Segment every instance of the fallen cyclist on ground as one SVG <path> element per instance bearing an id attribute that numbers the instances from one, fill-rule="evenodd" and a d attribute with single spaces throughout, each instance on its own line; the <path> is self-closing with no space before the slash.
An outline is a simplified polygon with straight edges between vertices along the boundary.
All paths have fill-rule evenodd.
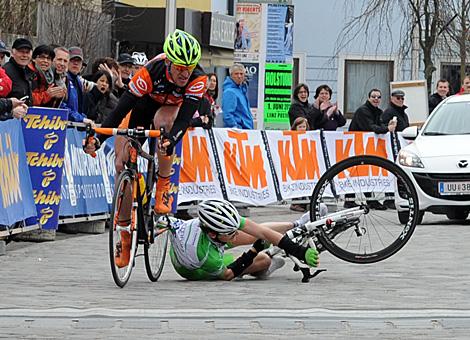
<path id="1" fill-rule="evenodd" d="M 186 221 L 171 218 L 171 247 L 170 254 L 173 265 L 178 274 L 189 280 L 231 280 L 246 274 L 250 274 L 256 277 L 265 278 L 284 264 L 284 260 L 280 258 L 272 258 L 264 252 L 266 241 L 281 248 L 288 254 L 294 256 L 311 267 L 315 267 L 319 265 L 318 253 L 316 249 L 308 248 L 295 243 L 283 233 L 293 228 L 309 222 L 308 213 L 295 222 L 271 222 L 258 224 L 251 220 L 240 216 L 237 210 L 230 202 L 222 200 L 207 200 L 200 203 L 198 210 L 198 218 Z M 226 246 L 233 247 L 252 243 L 252 247 L 235 260 L 232 255 L 224 253 Z"/>

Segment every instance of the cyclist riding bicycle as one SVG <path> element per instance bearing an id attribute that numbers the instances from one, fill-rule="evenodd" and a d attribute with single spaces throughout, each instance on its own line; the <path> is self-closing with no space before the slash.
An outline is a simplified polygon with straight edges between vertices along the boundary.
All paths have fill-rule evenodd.
<path id="1" fill-rule="evenodd" d="M 258 224 L 251 220 L 240 216 L 236 208 L 229 201 L 212 199 L 201 202 L 198 208 L 198 218 L 186 221 L 173 218 L 170 219 L 171 241 L 170 257 L 174 267 L 180 276 L 189 280 L 230 280 L 245 274 L 251 274 L 262 278 L 270 274 L 271 258 L 265 252 L 261 252 L 265 247 L 264 241 L 268 241 L 284 250 L 287 254 L 292 255 L 312 267 L 318 266 L 318 253 L 316 249 L 309 248 L 296 244 L 286 235 L 281 234 L 290 229 L 304 224 L 310 220 L 307 213 L 295 222 L 274 222 Z M 235 260 L 228 254 L 223 253 L 227 245 L 232 246 L 247 245 L 253 243 L 252 247 Z"/>
<path id="2" fill-rule="evenodd" d="M 169 133 L 160 139 L 157 155 L 159 167 L 154 210 L 158 214 L 166 214 L 171 211 L 172 199 L 169 192 L 171 168 L 174 156 L 174 147 L 185 133 L 204 93 L 207 77 L 198 63 L 201 57 L 201 48 L 199 42 L 191 35 L 177 28 L 173 33 L 169 34 L 164 43 L 163 48 L 164 52 L 151 60 L 133 76 L 128 86 L 128 90 L 122 95 L 116 108 L 102 123 L 102 127 L 112 127 L 133 128 L 137 127 L 150 128 L 152 123 L 155 129 L 163 128 Z M 117 175 L 123 170 L 129 156 L 126 146 L 125 137 L 116 137 L 115 147 Z M 98 135 L 94 142 L 88 141 L 85 151 L 91 155 L 108 136 Z"/>

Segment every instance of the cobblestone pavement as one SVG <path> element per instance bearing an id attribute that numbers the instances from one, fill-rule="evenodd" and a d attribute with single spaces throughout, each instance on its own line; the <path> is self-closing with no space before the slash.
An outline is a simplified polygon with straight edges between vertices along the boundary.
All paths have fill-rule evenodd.
<path id="1" fill-rule="evenodd" d="M 247 279 L 230 282 L 188 282 L 180 279 L 168 262 L 158 283 L 151 283 L 146 277 L 143 258 L 138 259 L 130 281 L 124 289 L 117 288 L 112 279 L 109 267 L 107 234 L 93 235 L 59 235 L 55 242 L 39 243 L 20 242 L 7 244 L 7 254 L 0 257 L 0 338 L 57 339 L 100 339 L 132 336 L 136 338 L 195 339 L 214 339 L 224 335 L 230 338 L 361 339 L 467 339 L 470 332 L 470 267 L 468 259 L 468 247 L 470 236 L 470 220 L 458 225 L 450 223 L 445 217 L 426 216 L 423 225 L 419 226 L 408 244 L 392 258 L 373 265 L 356 265 L 344 262 L 324 252 L 321 257 L 321 265 L 328 270 L 308 283 L 301 283 L 299 274 L 293 272 L 290 262 L 266 281 Z M 289 211 L 285 205 L 272 207 L 251 209 L 251 216 L 255 221 L 292 220 L 298 215 Z"/>

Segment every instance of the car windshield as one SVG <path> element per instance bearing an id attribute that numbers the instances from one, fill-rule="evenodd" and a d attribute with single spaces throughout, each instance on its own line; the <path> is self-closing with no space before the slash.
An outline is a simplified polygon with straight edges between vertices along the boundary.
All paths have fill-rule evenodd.
<path id="1" fill-rule="evenodd" d="M 424 129 L 422 135 L 453 135 L 470 134 L 470 102 L 454 102 L 452 103 L 447 103 L 439 107 L 438 111 L 433 114 L 428 123 Z"/>

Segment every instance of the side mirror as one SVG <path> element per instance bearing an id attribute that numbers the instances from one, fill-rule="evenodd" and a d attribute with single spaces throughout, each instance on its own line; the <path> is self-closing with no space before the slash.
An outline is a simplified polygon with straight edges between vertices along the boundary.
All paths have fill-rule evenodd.
<path id="1" fill-rule="evenodd" d="M 410 140 L 415 140 L 418 135 L 418 127 L 416 126 L 412 126 L 405 128 L 402 132 L 403 139 L 404 138 Z"/>

